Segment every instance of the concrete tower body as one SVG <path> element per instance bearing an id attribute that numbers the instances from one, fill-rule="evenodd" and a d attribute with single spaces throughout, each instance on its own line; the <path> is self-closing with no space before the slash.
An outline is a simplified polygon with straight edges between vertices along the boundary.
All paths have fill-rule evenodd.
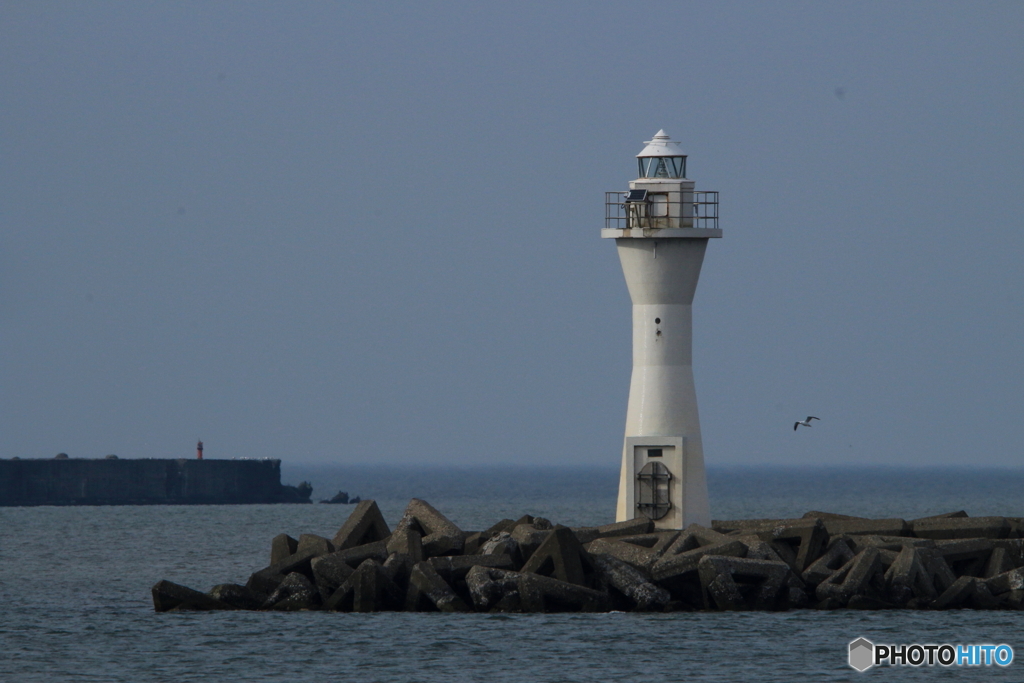
<path id="1" fill-rule="evenodd" d="M 619 522 L 643 516 L 653 519 L 657 528 L 680 529 L 692 523 L 710 526 L 710 513 L 698 411 L 692 368 L 692 304 L 708 240 L 719 237 L 717 192 L 695 191 L 693 181 L 686 178 L 686 155 L 661 130 L 638 156 L 639 178 L 629 183 L 630 191 L 606 193 L 606 225 L 601 237 L 614 238 L 632 302 L 633 338 L 633 365 L 626 421 L 616 518 Z"/>

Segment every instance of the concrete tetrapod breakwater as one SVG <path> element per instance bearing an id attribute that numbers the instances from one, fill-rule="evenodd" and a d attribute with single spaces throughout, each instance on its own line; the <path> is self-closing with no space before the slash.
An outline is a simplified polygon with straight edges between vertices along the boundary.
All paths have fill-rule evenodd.
<path id="1" fill-rule="evenodd" d="M 269 566 L 253 573 L 246 584 L 220 584 L 205 594 L 164 580 L 151 588 L 156 612 L 236 609 L 273 610 L 499 612 L 552 612 L 830 609 L 1023 609 L 1024 597 L 1024 518 L 970 517 L 963 511 L 914 520 L 860 518 L 813 511 L 798 519 L 714 521 L 711 528 L 693 525 L 681 531 L 654 531 L 651 520 L 639 519 L 598 527 L 568 528 L 538 517 L 502 520 L 484 532 L 465 532 L 424 501 L 413 498 L 393 532 L 372 500 L 362 501 L 332 539 L 304 533 L 298 540 L 282 534 L 272 539 Z"/>

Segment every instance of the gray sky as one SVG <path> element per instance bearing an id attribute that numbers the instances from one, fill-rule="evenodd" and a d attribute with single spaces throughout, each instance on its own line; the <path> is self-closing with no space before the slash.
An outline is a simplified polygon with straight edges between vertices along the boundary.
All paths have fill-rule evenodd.
<path id="1" fill-rule="evenodd" d="M 1020 465 L 1024 433 L 1024 225 L 1024 4 L 1018 3 L 347 3 L 1 3 L 0 27 L 0 456 L 186 457 L 201 436 L 208 457 L 275 456 L 294 462 L 548 463 L 618 465 L 630 374 L 630 304 L 612 241 L 600 239 L 604 191 L 624 189 L 636 173 L 634 156 L 660 127 L 682 141 L 697 188 L 720 190 L 723 238 L 710 244 L 694 308 L 694 362 L 707 463 L 855 463 Z M 792 423 L 810 413 L 823 419 L 794 435 Z"/>

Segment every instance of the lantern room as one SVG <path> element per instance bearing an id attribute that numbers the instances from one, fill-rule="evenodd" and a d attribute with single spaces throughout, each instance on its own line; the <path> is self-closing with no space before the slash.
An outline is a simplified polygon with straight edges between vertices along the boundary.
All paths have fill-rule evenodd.
<path id="1" fill-rule="evenodd" d="M 686 155 L 682 153 L 679 142 L 671 140 L 668 134 L 663 130 L 659 130 L 652 140 L 646 142 L 646 147 L 637 155 L 639 174 L 640 178 L 686 179 Z"/>
<path id="2" fill-rule="evenodd" d="M 687 179 L 687 155 L 683 153 L 680 143 L 671 139 L 664 130 L 659 130 L 637 156 L 639 176 L 629 183 L 629 192 L 606 192 L 606 233 L 601 233 L 605 237 L 651 237 L 650 230 L 700 230 L 693 237 L 721 237 L 720 233 L 713 234 L 706 231 L 718 229 L 718 193 L 714 191 L 697 191 L 693 180 Z M 667 237 L 684 237 L 690 234 L 663 234 Z M 634 236 L 633 230 L 641 231 Z"/>

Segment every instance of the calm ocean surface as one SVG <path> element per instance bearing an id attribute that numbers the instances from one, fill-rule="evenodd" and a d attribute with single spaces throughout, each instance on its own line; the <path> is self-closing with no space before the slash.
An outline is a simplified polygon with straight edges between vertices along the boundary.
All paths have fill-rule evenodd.
<path id="1" fill-rule="evenodd" d="M 491 615 L 286 613 L 153 613 L 149 588 L 163 578 L 203 590 L 222 582 L 245 582 L 249 574 L 268 563 L 270 538 L 279 533 L 333 535 L 352 507 L 324 505 L 186 506 L 0 508 L 0 681 L 437 681 L 756 681 L 953 680 L 1024 681 L 1024 612 L 831 612 L 554 615 Z M 965 508 L 973 516 L 989 514 L 1024 516 L 1024 472 L 1002 470 L 816 469 L 712 469 L 709 484 L 714 518 L 795 517 L 813 509 L 867 516 L 912 518 Z M 500 519 L 529 513 L 570 525 L 594 525 L 612 522 L 618 473 L 599 469 L 445 469 L 284 467 L 285 482 L 312 481 L 315 499 L 331 497 L 338 489 L 377 500 L 390 524 L 396 522 L 410 497 L 425 498 L 465 530 L 483 529 Z M 846 643 L 860 635 L 878 643 L 1008 643 L 1017 655 L 1011 667 L 881 668 L 858 674 L 846 666 Z"/>

